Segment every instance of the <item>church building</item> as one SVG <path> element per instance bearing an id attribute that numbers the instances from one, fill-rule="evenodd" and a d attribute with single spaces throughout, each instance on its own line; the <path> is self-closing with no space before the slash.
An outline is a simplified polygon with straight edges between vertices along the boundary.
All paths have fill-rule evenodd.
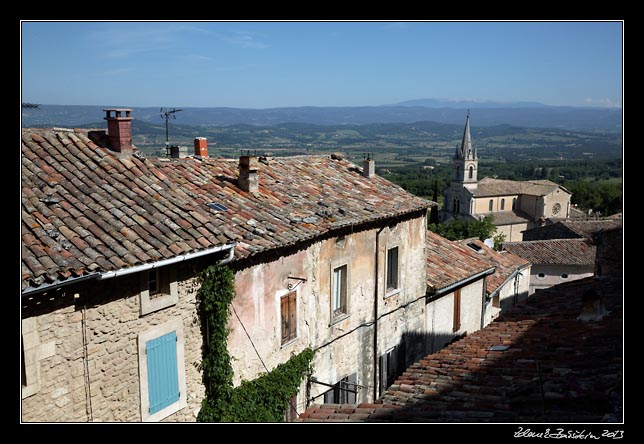
<path id="1" fill-rule="evenodd" d="M 477 176 L 478 160 L 477 150 L 473 147 L 470 132 L 470 120 L 468 111 L 462 141 L 452 160 L 453 170 L 453 178 L 448 188 L 444 193 L 444 201 L 442 210 L 439 215 L 441 222 L 448 222 L 454 218 L 468 218 L 481 219 L 489 215 L 493 216 L 497 234 L 501 233 L 505 234 L 506 241 L 523 241 L 523 231 L 543 224 L 549 219 L 565 219 L 569 217 L 571 193 L 561 185 L 548 180 L 517 181 L 496 179 L 487 177 L 479 181 Z"/>

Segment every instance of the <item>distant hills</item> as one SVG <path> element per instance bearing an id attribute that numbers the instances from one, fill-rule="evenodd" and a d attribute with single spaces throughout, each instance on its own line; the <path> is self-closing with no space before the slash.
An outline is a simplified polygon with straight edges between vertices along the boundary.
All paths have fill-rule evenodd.
<path id="1" fill-rule="evenodd" d="M 276 125 L 284 123 L 303 123 L 321 125 L 355 125 L 381 123 L 411 123 L 424 121 L 463 125 L 467 108 L 471 108 L 471 126 L 481 126 L 509 125 L 536 128 L 549 128 L 578 131 L 622 133 L 622 109 L 574 107 L 555 107 L 532 102 L 503 103 L 499 102 L 445 101 L 437 99 L 418 99 L 391 105 L 350 107 L 294 107 L 259 109 L 230 108 L 224 107 L 202 108 L 189 107 L 178 113 L 173 123 L 194 126 L 224 126 L 240 124 L 261 125 Z M 22 108 L 22 126 L 57 126 L 68 127 L 81 126 L 101 120 L 104 116 L 103 109 L 111 106 L 41 105 L 37 108 Z M 157 107 L 132 107 L 134 119 L 160 125 L 164 122 Z"/>

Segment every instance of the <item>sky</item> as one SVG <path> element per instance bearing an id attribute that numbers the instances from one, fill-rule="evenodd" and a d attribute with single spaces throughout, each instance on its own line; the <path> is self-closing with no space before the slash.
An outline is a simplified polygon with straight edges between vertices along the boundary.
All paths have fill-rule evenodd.
<path id="1" fill-rule="evenodd" d="M 42 104 L 152 107 L 218 107 L 263 108 L 298 106 L 373 106 L 425 98 L 485 101 L 534 101 L 550 105 L 622 107 L 623 91 L 623 22 L 186 22 L 21 22 L 21 75 L 22 101 Z"/>

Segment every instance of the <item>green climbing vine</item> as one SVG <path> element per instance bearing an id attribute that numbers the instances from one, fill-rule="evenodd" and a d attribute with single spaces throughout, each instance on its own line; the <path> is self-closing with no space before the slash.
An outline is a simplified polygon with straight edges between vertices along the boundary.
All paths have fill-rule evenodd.
<path id="1" fill-rule="evenodd" d="M 201 327 L 204 340 L 202 361 L 199 367 L 202 372 L 202 378 L 205 389 L 205 396 L 196 421 L 203 422 L 280 422 L 291 398 L 295 396 L 303 380 L 310 371 L 314 352 L 308 348 L 266 373 L 251 381 L 244 381 L 237 388 L 232 385 L 233 373 L 230 354 L 227 349 L 229 306 L 234 297 L 234 273 L 226 266 L 210 266 L 199 275 L 201 286 L 197 295 L 202 322 Z"/>

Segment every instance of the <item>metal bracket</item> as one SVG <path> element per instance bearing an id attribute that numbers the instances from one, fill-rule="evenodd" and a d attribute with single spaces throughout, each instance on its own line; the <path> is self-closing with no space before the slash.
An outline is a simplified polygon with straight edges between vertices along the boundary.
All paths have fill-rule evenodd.
<path id="1" fill-rule="evenodd" d="M 305 278 L 296 277 L 288 276 L 287 279 L 300 281 L 295 284 L 291 283 L 288 283 L 287 286 L 288 290 L 291 291 L 295 289 L 301 284 L 307 282 L 307 279 Z"/>

